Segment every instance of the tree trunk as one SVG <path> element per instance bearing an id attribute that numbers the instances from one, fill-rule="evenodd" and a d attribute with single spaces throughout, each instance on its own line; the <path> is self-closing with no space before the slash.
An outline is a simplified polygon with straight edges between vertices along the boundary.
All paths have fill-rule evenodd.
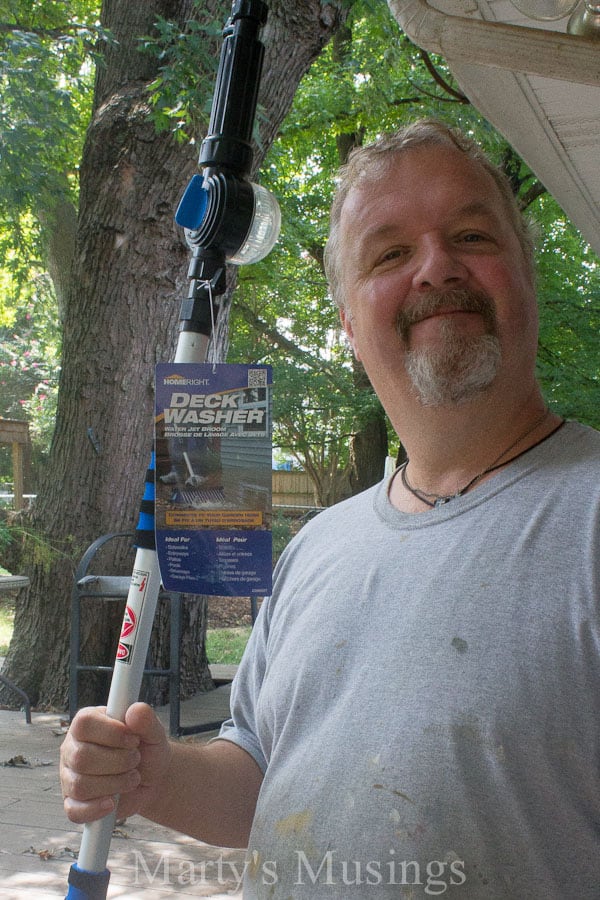
<path id="1" fill-rule="evenodd" d="M 349 479 L 353 495 L 377 483 L 383 478 L 385 462 L 388 452 L 388 440 L 386 418 L 383 409 L 374 412 L 373 416 L 366 421 L 361 430 L 352 436 L 350 448 L 350 472 Z"/>
<path id="2" fill-rule="evenodd" d="M 104 0 L 102 20 L 116 38 L 97 77 L 94 111 L 83 154 L 77 239 L 64 311 L 63 357 L 55 435 L 31 523 L 46 550 L 30 563 L 31 591 L 16 611 L 15 630 L 3 672 L 28 693 L 35 705 L 65 708 L 68 682 L 70 599 L 75 566 L 86 546 L 103 533 L 134 529 L 150 450 L 153 414 L 153 370 L 155 362 L 171 358 L 181 297 L 185 295 L 188 252 L 172 220 L 177 201 L 196 166 L 197 148 L 181 147 L 168 133 L 157 134 L 149 116 L 146 85 L 156 75 L 157 62 L 137 51 L 137 38 L 151 32 L 158 15 L 176 21 L 182 29 L 194 6 L 192 0 L 147 0 L 143 4 L 124 0 Z M 262 110 L 258 164 L 275 137 L 301 77 L 344 18 L 343 0 L 322 5 L 321 0 L 271 0 L 269 21 L 262 37 L 267 49 L 260 99 Z M 121 620 L 115 604 L 105 604 L 86 615 L 82 638 L 90 652 L 103 657 L 114 653 L 114 632 Z M 185 636 L 183 680 L 190 693 L 206 682 L 206 662 L 188 649 L 203 645 L 204 617 L 193 609 Z M 206 0 L 200 15 L 223 23 L 231 7 L 228 3 Z M 228 303 L 223 303 L 216 338 L 219 358 L 223 358 L 227 339 Z M 106 560 L 106 573 L 116 574 L 126 563 L 118 557 Z M 0 692 L 0 701 L 10 703 L 13 698 Z"/>
<path id="3" fill-rule="evenodd" d="M 387 422 L 385 413 L 378 401 L 374 406 L 371 414 L 363 422 L 360 429 L 350 438 L 349 464 L 346 479 L 348 486 L 348 493 L 353 495 L 375 484 L 383 477 L 385 461 L 388 451 Z M 336 137 L 339 165 L 346 165 L 350 152 L 363 144 L 365 133 L 364 127 L 351 132 L 342 132 Z M 333 44 L 334 58 L 341 62 L 348 61 L 351 57 L 353 36 L 350 28 L 344 25 L 336 33 Z M 356 387 L 361 390 L 372 390 L 363 366 L 355 360 L 353 376 Z"/>
<path id="4" fill-rule="evenodd" d="M 366 416 L 360 429 L 350 439 L 349 481 L 353 495 L 375 484 L 383 478 L 386 458 L 388 454 L 388 441 L 387 420 L 385 412 L 378 400 L 375 398 L 370 414 Z M 354 366 L 354 382 L 358 390 L 364 390 L 370 388 L 370 383 L 362 364 L 355 361 Z"/>

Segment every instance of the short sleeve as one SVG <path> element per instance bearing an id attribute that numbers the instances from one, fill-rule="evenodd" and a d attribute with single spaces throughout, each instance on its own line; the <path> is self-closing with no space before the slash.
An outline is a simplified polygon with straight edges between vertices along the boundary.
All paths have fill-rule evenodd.
<path id="1" fill-rule="evenodd" d="M 258 700 L 262 685 L 266 666 L 266 650 L 268 634 L 269 602 L 268 597 L 262 604 L 241 662 L 232 685 L 230 708 L 231 718 L 223 723 L 219 735 L 215 740 L 227 740 L 236 744 L 250 754 L 264 773 L 268 763 L 258 732 L 256 713 Z"/>

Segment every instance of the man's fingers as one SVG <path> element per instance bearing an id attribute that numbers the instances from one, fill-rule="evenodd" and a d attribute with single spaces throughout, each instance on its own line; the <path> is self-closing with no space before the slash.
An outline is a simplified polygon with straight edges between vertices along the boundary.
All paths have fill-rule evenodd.
<path id="1" fill-rule="evenodd" d="M 108 747 L 116 747 L 133 748 L 139 746 L 139 737 L 135 734 L 123 723 L 106 715 L 106 709 L 102 707 L 81 709 L 74 718 L 70 728 L 69 733 L 75 741 L 82 741 Z"/>
<path id="2" fill-rule="evenodd" d="M 102 799 L 131 791 L 139 786 L 142 777 L 137 769 L 119 775 L 107 776 L 81 775 L 68 769 L 64 773 L 64 792 L 69 798 L 79 802 L 97 801 Z"/>
<path id="3" fill-rule="evenodd" d="M 95 801 L 82 802 L 75 800 L 71 797 L 66 797 L 64 803 L 65 812 L 69 820 L 76 824 L 85 824 L 103 818 L 108 814 L 114 811 L 115 807 L 115 801 L 110 797 L 99 798 Z"/>
<path id="4" fill-rule="evenodd" d="M 82 775 L 92 775 L 100 773 L 102 776 L 119 775 L 134 769 L 138 766 L 141 759 L 139 749 L 114 748 L 78 741 L 73 738 L 65 743 L 62 755 L 62 762 L 64 766 Z"/>
<path id="5" fill-rule="evenodd" d="M 160 775 L 166 768 L 169 758 L 169 746 L 165 730 L 151 708 L 145 704 L 136 703 L 127 711 L 126 722 L 110 719 L 103 708 L 87 708 L 77 712 L 61 748 L 60 774 L 66 814 L 73 822 L 84 823 L 103 817 L 114 808 L 113 796 L 123 797 L 119 807 L 134 812 L 138 811 L 144 796 L 160 782 Z"/>
<path id="6" fill-rule="evenodd" d="M 115 798 L 119 795 L 124 796 L 138 788 L 141 782 L 141 776 L 139 770 L 135 769 L 118 775 L 106 776 L 81 775 L 67 767 L 63 767 L 62 780 L 65 812 L 70 820 L 79 824 L 103 817 L 115 809 Z"/>

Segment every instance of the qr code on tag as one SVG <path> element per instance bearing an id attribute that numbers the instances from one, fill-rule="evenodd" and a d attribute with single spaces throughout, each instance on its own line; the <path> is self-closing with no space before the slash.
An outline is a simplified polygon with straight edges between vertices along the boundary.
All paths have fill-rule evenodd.
<path id="1" fill-rule="evenodd" d="M 248 369 L 248 387 L 267 387 L 267 370 L 263 369 Z"/>

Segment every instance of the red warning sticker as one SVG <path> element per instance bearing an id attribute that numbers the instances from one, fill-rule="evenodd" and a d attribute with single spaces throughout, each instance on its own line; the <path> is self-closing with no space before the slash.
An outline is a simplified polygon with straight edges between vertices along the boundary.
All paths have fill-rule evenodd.
<path id="1" fill-rule="evenodd" d="M 148 581 L 148 573 L 142 570 L 134 569 L 132 574 L 132 578 L 131 583 L 138 589 L 139 593 L 143 594 L 146 589 Z"/>
<path id="2" fill-rule="evenodd" d="M 142 620 L 150 576 L 149 572 L 134 568 L 131 579 L 130 589 L 123 619 L 116 660 L 131 666 L 134 661 L 136 642 L 140 624 Z"/>
<path id="3" fill-rule="evenodd" d="M 131 635 L 135 628 L 137 620 L 135 613 L 131 607 L 132 606 L 127 605 L 125 611 L 122 625 L 121 638 L 125 638 Z"/>
<path id="4" fill-rule="evenodd" d="M 119 641 L 117 652 L 117 659 L 123 662 L 127 662 L 129 658 L 131 651 L 131 645 Z"/>

